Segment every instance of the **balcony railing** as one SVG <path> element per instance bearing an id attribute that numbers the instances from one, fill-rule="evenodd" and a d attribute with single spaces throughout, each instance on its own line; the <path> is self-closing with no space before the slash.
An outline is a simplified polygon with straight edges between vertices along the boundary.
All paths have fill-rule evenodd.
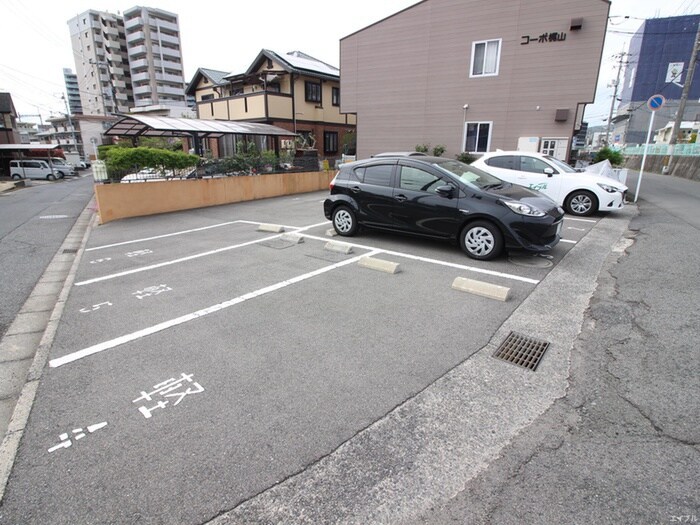
<path id="1" fill-rule="evenodd" d="M 143 19 L 140 17 L 136 17 L 125 21 L 125 28 L 128 29 L 135 27 L 142 26 L 143 24 Z"/>

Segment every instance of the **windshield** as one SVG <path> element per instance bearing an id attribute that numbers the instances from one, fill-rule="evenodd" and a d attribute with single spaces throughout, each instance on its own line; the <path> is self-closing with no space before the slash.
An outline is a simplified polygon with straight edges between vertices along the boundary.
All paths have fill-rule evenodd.
<path id="1" fill-rule="evenodd" d="M 473 185 L 481 189 L 488 189 L 497 187 L 503 184 L 502 180 L 484 171 L 470 165 L 454 160 L 446 160 L 443 162 L 435 163 L 434 166 L 458 178 L 463 182 Z"/>
<path id="2" fill-rule="evenodd" d="M 578 172 L 567 164 L 556 158 L 549 156 L 543 157 L 550 162 L 555 165 L 562 171 L 566 173 L 576 173 Z"/>

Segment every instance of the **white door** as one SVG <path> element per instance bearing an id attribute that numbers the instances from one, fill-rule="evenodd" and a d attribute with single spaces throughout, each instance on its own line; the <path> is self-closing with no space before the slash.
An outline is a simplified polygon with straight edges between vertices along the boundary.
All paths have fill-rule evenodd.
<path id="1" fill-rule="evenodd" d="M 543 138 L 541 142 L 540 152 L 545 155 L 549 155 L 565 162 L 568 148 L 568 138 Z"/>

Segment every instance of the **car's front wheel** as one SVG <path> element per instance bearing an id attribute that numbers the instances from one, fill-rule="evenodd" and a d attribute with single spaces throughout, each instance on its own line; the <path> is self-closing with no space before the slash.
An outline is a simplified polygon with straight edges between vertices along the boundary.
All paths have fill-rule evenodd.
<path id="1" fill-rule="evenodd" d="M 503 250 L 504 244 L 503 237 L 498 227 L 492 223 L 485 221 L 476 221 L 467 225 L 462 231 L 460 239 L 462 248 L 467 255 L 472 258 L 478 260 L 490 260 L 500 255 Z"/>
<path id="2" fill-rule="evenodd" d="M 48 179 L 46 180 L 52 181 L 56 180 L 56 177 L 52 174 L 48 174 L 46 178 Z"/>
<path id="3" fill-rule="evenodd" d="M 22 178 L 21 175 L 17 174 L 13 174 L 12 177 L 12 179 L 16 180 L 20 180 Z"/>
<path id="4" fill-rule="evenodd" d="M 340 205 L 333 211 L 332 218 L 333 227 L 338 234 L 342 236 L 353 236 L 357 231 L 358 227 L 355 212 L 345 205 Z"/>
<path id="5" fill-rule="evenodd" d="M 595 195 L 587 190 L 576 190 L 567 197 L 564 204 L 566 211 L 572 215 L 581 216 L 588 216 L 594 213 L 598 208 L 598 201 Z"/>

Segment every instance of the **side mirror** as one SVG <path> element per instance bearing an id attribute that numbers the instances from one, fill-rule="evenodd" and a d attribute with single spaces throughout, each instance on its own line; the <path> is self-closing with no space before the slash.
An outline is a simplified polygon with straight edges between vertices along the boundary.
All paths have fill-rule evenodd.
<path id="1" fill-rule="evenodd" d="M 543 170 L 543 171 L 548 177 L 552 177 L 554 173 L 555 173 L 553 169 L 549 167 L 548 167 Z"/>
<path id="2" fill-rule="evenodd" d="M 435 190 L 437 194 L 443 197 L 449 198 L 452 197 L 454 191 L 454 187 L 450 185 L 444 185 L 436 188 Z"/>

